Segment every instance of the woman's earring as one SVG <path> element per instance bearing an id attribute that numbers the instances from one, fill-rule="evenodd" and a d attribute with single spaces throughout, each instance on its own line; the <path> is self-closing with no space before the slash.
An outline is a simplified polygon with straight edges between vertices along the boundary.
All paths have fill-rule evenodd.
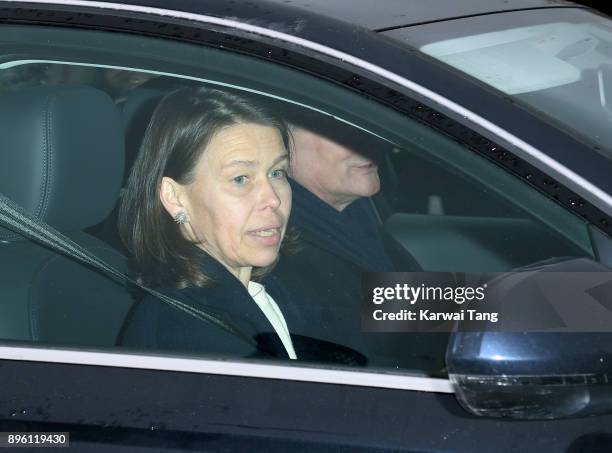
<path id="1" fill-rule="evenodd" d="M 180 211 L 174 216 L 174 220 L 176 224 L 181 225 L 182 225 L 187 223 L 187 216 L 185 212 L 184 211 Z"/>

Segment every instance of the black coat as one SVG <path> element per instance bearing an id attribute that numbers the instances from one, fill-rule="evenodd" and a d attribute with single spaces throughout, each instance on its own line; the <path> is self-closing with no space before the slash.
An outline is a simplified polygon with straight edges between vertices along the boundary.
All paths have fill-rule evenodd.
<path id="1" fill-rule="evenodd" d="M 169 288 L 157 289 L 163 294 L 198 309 L 203 310 L 238 329 L 248 338 L 255 339 L 261 334 L 269 334 L 270 339 L 264 348 L 257 344 L 252 344 L 222 328 L 204 321 L 175 308 L 151 295 L 146 296 L 134 306 L 123 328 L 119 343 L 123 346 L 147 350 L 192 352 L 213 356 L 249 357 L 256 356 L 270 356 L 288 358 L 280 339 L 274 342 L 274 329 L 241 282 L 219 263 L 209 258 L 204 265 L 204 273 L 213 280 L 213 285 L 206 287 L 189 287 L 182 289 Z M 282 305 L 283 298 L 279 297 L 278 304 L 289 325 L 293 317 L 291 307 Z"/>
<path id="2" fill-rule="evenodd" d="M 281 284 L 270 288 L 270 294 L 276 299 L 275 290 L 281 289 L 292 295 L 293 302 L 298 306 L 302 320 L 295 328 L 294 332 L 347 346 L 364 354 L 372 365 L 396 366 L 398 362 L 388 343 L 389 334 L 361 332 L 360 306 L 362 298 L 361 287 L 361 276 L 363 272 L 383 272 L 388 271 L 419 272 L 421 268 L 414 258 L 397 241 L 384 231 L 367 199 L 363 198 L 356 201 L 340 213 L 292 180 L 293 196 L 293 206 L 289 226 L 299 233 L 297 252 L 288 251 L 282 255 L 271 275 Z"/>
<path id="3" fill-rule="evenodd" d="M 239 280 L 215 260 L 209 258 L 204 261 L 204 273 L 214 281 L 213 285 L 205 287 L 190 287 L 182 289 L 169 288 L 157 290 L 165 295 L 210 314 L 239 331 L 248 341 L 233 333 L 175 308 L 153 296 L 148 295 L 134 306 L 123 328 L 119 341 L 120 346 L 142 350 L 188 353 L 211 357 L 289 359 L 287 352 L 273 327 Z M 305 331 L 300 326 L 304 321 L 290 295 L 274 276 L 266 280 L 266 291 L 275 294 L 274 299 L 282 312 L 288 327 L 298 360 L 356 365 L 365 365 L 365 359 L 352 351 L 307 337 L 294 335 L 294 331 Z"/>

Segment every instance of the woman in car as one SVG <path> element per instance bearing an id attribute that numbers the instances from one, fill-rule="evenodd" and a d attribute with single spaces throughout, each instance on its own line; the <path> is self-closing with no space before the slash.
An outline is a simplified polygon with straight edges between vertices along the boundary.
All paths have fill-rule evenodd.
<path id="1" fill-rule="evenodd" d="M 144 137 L 140 152 L 133 167 L 121 205 L 119 223 L 121 236 L 133 256 L 141 283 L 162 293 L 166 301 L 149 294 L 135 305 L 125 325 L 120 341 L 122 345 L 144 349 L 189 351 L 228 356 L 270 356 L 297 359 L 289 328 L 298 317 L 287 298 L 273 300 L 257 281 L 277 261 L 291 208 L 291 189 L 287 181 L 290 141 L 287 126 L 274 112 L 248 98 L 226 92 L 201 87 L 180 89 L 164 97 L 156 109 Z"/>

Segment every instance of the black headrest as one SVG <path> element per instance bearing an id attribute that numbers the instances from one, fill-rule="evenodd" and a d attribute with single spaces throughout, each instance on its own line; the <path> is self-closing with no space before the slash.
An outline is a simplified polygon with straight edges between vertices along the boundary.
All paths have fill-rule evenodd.
<path id="1" fill-rule="evenodd" d="M 121 107 L 122 118 L 125 132 L 126 162 L 129 168 L 134 161 L 138 153 L 144 134 L 152 116 L 153 112 L 165 93 L 159 89 L 143 87 L 138 87 L 131 92 Z M 124 176 L 127 178 L 128 174 Z"/>
<path id="2" fill-rule="evenodd" d="M 124 162 L 124 149 L 123 130 L 119 113 L 111 98 L 102 91 L 89 87 L 65 86 L 42 86 L 0 96 L 0 192 L 20 205 L 32 215 L 63 231 L 79 230 L 97 224 L 109 214 L 117 200 L 122 181 Z M 0 227 L 0 240 L 19 238 L 8 230 Z"/>

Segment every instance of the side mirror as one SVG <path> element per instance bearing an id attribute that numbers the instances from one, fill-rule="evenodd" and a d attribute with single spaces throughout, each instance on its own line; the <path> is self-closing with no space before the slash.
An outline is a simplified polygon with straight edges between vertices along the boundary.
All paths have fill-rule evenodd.
<path id="1" fill-rule="evenodd" d="M 502 319 L 510 319 L 511 325 L 491 331 L 470 331 L 469 326 L 459 324 L 457 331 L 451 334 L 446 359 L 449 376 L 460 404 L 471 413 L 481 416 L 521 419 L 546 419 L 612 413 L 612 324 L 607 316 L 612 316 L 612 272 L 600 264 L 587 259 L 576 259 L 544 264 L 519 270 L 525 272 L 508 274 L 513 280 L 510 285 L 503 279 L 491 282 L 492 294 L 487 303 L 492 304 Z M 541 325 L 538 329 L 533 320 L 539 316 L 546 322 L 546 317 L 556 316 L 552 326 Z M 550 295 L 569 294 L 564 288 L 573 288 L 568 300 L 551 300 Z M 571 326 L 573 317 L 581 317 L 578 323 L 582 328 Z M 556 276 L 548 272 L 564 272 Z M 597 319 L 589 321 L 594 315 Z"/>

